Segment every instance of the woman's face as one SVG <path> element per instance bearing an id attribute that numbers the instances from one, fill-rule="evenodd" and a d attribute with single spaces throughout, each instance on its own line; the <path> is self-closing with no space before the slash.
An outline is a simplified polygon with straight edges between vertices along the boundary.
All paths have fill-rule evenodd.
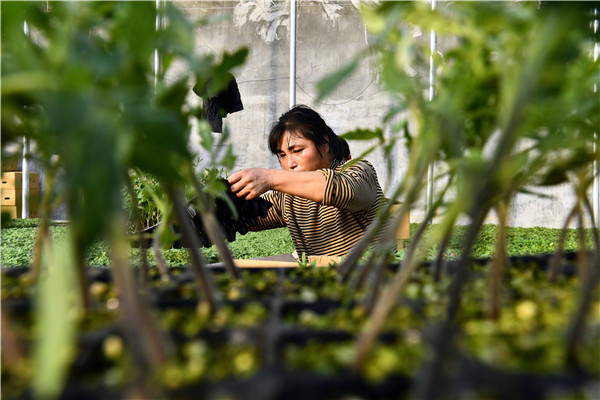
<path id="1" fill-rule="evenodd" d="M 282 136 L 278 144 L 278 155 L 282 166 L 285 170 L 296 171 L 314 171 L 323 168 L 328 168 L 330 164 L 329 145 L 326 143 L 322 145 L 318 149 L 312 141 L 298 134 L 292 134 L 285 132 Z"/>

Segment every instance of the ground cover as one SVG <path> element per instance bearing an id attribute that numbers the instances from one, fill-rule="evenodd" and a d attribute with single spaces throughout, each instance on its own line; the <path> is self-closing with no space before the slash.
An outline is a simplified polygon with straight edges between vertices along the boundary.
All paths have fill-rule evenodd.
<path id="1" fill-rule="evenodd" d="M 21 266 L 30 266 L 37 227 L 38 219 L 26 219 L 24 220 L 13 220 L 5 224 L 1 232 L 2 267 Z M 245 259 L 290 253 L 294 250 L 291 238 L 286 228 L 260 232 L 250 232 L 245 235 L 238 235 L 234 242 L 228 244 L 234 258 Z M 547 254 L 556 251 L 560 229 L 538 227 L 530 228 L 510 227 L 507 233 L 507 253 L 512 256 L 539 254 Z M 475 258 L 492 257 L 495 251 L 496 225 L 489 224 L 484 226 L 474 247 L 473 253 Z M 86 264 L 92 266 L 110 266 L 109 249 L 105 243 L 97 240 L 87 253 Z M 186 249 L 165 249 L 163 253 L 167 266 L 183 266 L 191 263 Z M 466 228 L 458 225 L 445 255 L 452 260 L 460 254 L 460 245 Z M 577 231 L 571 228 L 566 235 L 565 251 L 574 251 L 578 249 Z M 54 239 L 65 237 L 68 225 L 55 225 L 50 228 Z M 208 262 L 217 262 L 218 258 L 215 246 L 201 250 Z M 140 264 L 140 253 L 137 248 L 130 251 L 134 264 Z M 591 230 L 586 233 L 588 249 L 591 245 Z M 150 265 L 156 264 L 152 252 L 148 253 Z M 411 232 L 415 232 L 420 225 L 414 222 L 411 226 Z M 405 251 L 401 251 L 395 255 L 398 260 L 402 259 Z M 431 249 L 430 259 L 435 257 L 435 250 Z M 437 225 L 432 225 L 427 231 L 435 230 Z"/>

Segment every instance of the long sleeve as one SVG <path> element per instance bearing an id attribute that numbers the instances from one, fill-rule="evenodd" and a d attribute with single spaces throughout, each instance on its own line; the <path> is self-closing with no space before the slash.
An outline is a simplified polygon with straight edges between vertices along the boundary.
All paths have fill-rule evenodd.
<path id="1" fill-rule="evenodd" d="M 371 206 L 376 202 L 378 194 L 378 183 L 376 174 L 372 165 L 367 160 L 361 160 L 347 168 L 335 169 L 327 169 L 319 170 L 324 173 L 326 180 L 326 185 L 323 198 L 323 204 L 351 212 L 357 212 L 365 209 Z"/>

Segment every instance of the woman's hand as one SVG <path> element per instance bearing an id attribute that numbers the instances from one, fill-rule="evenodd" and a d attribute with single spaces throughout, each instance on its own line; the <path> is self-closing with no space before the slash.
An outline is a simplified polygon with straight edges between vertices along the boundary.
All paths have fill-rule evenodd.
<path id="1" fill-rule="evenodd" d="M 242 197 L 248 200 L 250 200 L 258 197 L 264 193 L 272 189 L 272 185 L 270 177 L 270 172 L 273 170 L 258 168 L 250 168 L 232 174 L 228 179 L 231 189 L 238 197 Z"/>

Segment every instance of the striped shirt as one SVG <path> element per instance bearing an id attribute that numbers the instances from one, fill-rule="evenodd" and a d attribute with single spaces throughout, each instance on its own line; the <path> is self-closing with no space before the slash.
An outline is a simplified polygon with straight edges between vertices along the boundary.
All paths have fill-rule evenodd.
<path id="1" fill-rule="evenodd" d="M 379 184 L 374 166 L 365 160 L 352 160 L 344 164 L 334 165 L 327 169 L 319 169 L 324 175 L 326 180 L 323 201 L 319 203 L 310 200 L 276 191 L 270 191 L 262 196 L 273 204 L 265 218 L 260 218 L 256 226 L 250 229 L 256 231 L 288 226 L 296 251 L 300 255 L 304 252 L 308 255 L 345 256 L 359 240 L 375 217 L 379 208 L 386 199 Z"/>

